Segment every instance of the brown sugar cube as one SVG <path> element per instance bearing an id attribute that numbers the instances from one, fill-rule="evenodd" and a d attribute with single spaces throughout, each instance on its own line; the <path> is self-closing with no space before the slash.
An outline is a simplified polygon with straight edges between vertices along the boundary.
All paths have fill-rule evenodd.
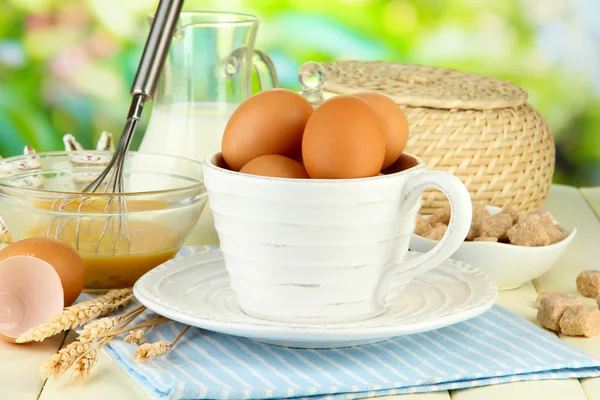
<path id="1" fill-rule="evenodd" d="M 576 279 L 577 291 L 586 297 L 595 298 L 600 294 L 600 271 L 592 270 L 585 270 L 580 272 Z"/>
<path id="2" fill-rule="evenodd" d="M 481 222 L 486 218 L 490 216 L 489 211 L 485 207 L 485 206 L 481 204 L 476 202 L 472 202 L 472 220 L 471 224 L 470 229 L 466 237 L 466 241 L 473 241 L 476 237 L 480 236 L 480 232 Z"/>
<path id="3" fill-rule="evenodd" d="M 483 204 L 475 202 L 472 202 L 472 206 L 473 220 L 477 220 L 481 221 L 484 218 L 490 216 L 490 214 L 486 207 Z"/>
<path id="4" fill-rule="evenodd" d="M 519 221 L 520 217 L 519 213 L 515 210 L 511 208 L 507 208 L 503 210 L 498 214 L 506 214 L 510 216 L 512 220 L 513 225 L 517 223 Z"/>
<path id="5" fill-rule="evenodd" d="M 559 298 L 569 298 L 578 299 L 576 300 L 580 303 L 582 302 L 576 297 L 560 291 L 548 290 L 550 291 L 544 291 L 538 295 L 537 299 L 536 300 L 536 307 L 538 308 L 540 307 L 540 303 L 542 299 L 550 297 Z"/>
<path id="6" fill-rule="evenodd" d="M 433 226 L 434 226 L 438 223 L 442 223 L 448 226 L 451 214 L 450 208 L 445 207 L 447 208 L 441 208 L 436 211 L 431 217 L 428 222 Z"/>
<path id="7" fill-rule="evenodd" d="M 565 237 L 562 231 L 554 224 L 544 224 L 544 226 L 548 235 L 550 240 L 550 244 L 558 243 L 558 242 L 562 241 Z"/>
<path id="8" fill-rule="evenodd" d="M 479 237 L 480 233 L 480 227 L 481 223 L 474 220 L 472 220 L 471 224 L 470 229 L 466 237 L 467 242 L 468 241 L 472 241 Z"/>
<path id="9" fill-rule="evenodd" d="M 540 302 L 537 315 L 537 320 L 544 328 L 559 332 L 559 324 L 561 317 L 568 307 L 581 305 L 579 299 L 575 297 L 548 296 L 541 299 Z"/>
<path id="10" fill-rule="evenodd" d="M 539 209 L 529 213 L 526 217 L 541 222 L 545 229 L 550 239 L 550 243 L 548 244 L 553 244 L 559 242 L 564 239 L 564 234 L 556 223 L 552 214 L 548 211 Z"/>
<path id="11" fill-rule="evenodd" d="M 512 226 L 506 233 L 510 243 L 515 245 L 532 247 L 535 246 L 545 246 L 550 244 L 550 239 L 543 225 L 537 220 L 527 217 L 521 218 L 517 224 Z"/>
<path id="12" fill-rule="evenodd" d="M 446 225 L 442 223 L 436 223 L 426 236 L 426 238 L 428 238 L 434 240 L 441 240 L 443 237 L 447 229 L 447 225 Z"/>
<path id="13" fill-rule="evenodd" d="M 481 224 L 480 231 L 480 236 L 491 237 L 495 237 L 501 240 L 507 238 L 507 232 L 513 225 L 512 219 L 510 215 L 500 213 L 493 216 L 488 217 L 483 220 Z"/>
<path id="14" fill-rule="evenodd" d="M 498 242 L 498 238 L 497 237 L 493 237 L 481 236 L 476 238 L 472 240 L 474 241 L 478 241 L 493 242 Z"/>
<path id="15" fill-rule="evenodd" d="M 567 307 L 559 321 L 560 332 L 569 336 L 579 336 L 592 337 L 600 332 L 600 311 L 596 308 L 591 308 L 580 305 L 576 306 L 571 306 Z"/>
<path id="16" fill-rule="evenodd" d="M 417 216 L 415 230 L 414 228 L 414 233 L 420 236 L 426 236 L 428 232 L 432 229 L 432 225 L 426 220 L 424 219 L 422 215 L 418 214 Z"/>
<path id="17" fill-rule="evenodd" d="M 532 217 L 530 218 L 535 219 L 545 224 L 553 224 L 555 223 L 554 218 L 550 212 L 542 209 L 538 209 L 531 212 L 527 214 L 527 217 Z"/>

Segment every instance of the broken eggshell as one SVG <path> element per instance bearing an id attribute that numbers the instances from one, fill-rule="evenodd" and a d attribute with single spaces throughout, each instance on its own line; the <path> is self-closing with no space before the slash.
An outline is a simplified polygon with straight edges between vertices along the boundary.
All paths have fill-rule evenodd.
<path id="1" fill-rule="evenodd" d="M 67 244 L 55 239 L 44 237 L 33 237 L 20 240 L 8 245 L 0 251 L 0 261 L 19 256 L 30 256 L 43 260 L 52 266 L 58 275 L 62 284 L 64 297 L 63 302 L 64 306 L 70 306 L 77 298 L 81 294 L 84 285 L 85 275 L 82 258 L 76 250 Z"/>
<path id="2" fill-rule="evenodd" d="M 64 295 L 61 280 L 54 267 L 44 260 L 30 256 L 23 255 L 8 258 L 0 262 L 0 339 L 13 343 L 21 334 L 34 327 L 46 322 L 51 317 L 62 312 L 64 305 Z"/>

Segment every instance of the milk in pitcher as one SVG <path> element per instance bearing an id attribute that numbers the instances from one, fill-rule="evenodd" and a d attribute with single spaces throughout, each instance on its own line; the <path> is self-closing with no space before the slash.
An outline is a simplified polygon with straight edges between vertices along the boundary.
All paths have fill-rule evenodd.
<path id="1" fill-rule="evenodd" d="M 230 117 L 238 105 L 233 104 L 205 102 L 188 102 L 162 105 L 158 105 L 153 109 L 145 135 L 139 149 L 140 152 L 155 153 L 164 153 L 192 159 L 202 161 L 208 156 L 220 151 L 223 132 Z"/>

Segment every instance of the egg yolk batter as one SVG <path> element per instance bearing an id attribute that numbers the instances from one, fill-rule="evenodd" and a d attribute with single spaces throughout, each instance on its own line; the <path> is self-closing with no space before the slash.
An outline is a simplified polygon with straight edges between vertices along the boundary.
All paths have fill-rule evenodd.
<path id="1" fill-rule="evenodd" d="M 79 200 L 60 205 L 63 212 L 76 212 L 81 207 L 85 207 L 85 213 L 98 213 L 94 215 L 73 216 L 56 218 L 52 222 L 34 227 L 29 233 L 29 237 L 40 237 L 45 236 L 55 238 L 70 245 L 78 251 L 82 258 L 85 272 L 85 290 L 103 290 L 130 287 L 144 274 L 155 267 L 174 257 L 179 250 L 183 241 L 179 234 L 167 227 L 155 222 L 115 216 L 102 216 L 107 210 L 116 209 L 120 205 L 113 203 L 109 204 L 104 200 L 87 201 L 83 204 Z M 127 212 L 136 212 L 162 209 L 166 207 L 166 203 L 147 201 L 127 201 Z M 49 202 L 36 202 L 36 208 L 51 210 L 56 210 L 56 204 Z"/>

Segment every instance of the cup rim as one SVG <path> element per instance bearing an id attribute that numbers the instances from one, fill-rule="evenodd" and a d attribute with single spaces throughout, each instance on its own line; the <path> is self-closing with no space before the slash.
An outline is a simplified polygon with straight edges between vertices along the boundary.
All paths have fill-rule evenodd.
<path id="1" fill-rule="evenodd" d="M 427 165 L 422 159 L 410 153 L 404 152 L 402 154 L 412 157 L 417 161 L 417 165 L 404 170 L 392 173 L 370 177 L 345 179 L 305 179 L 293 178 L 271 177 L 247 174 L 223 168 L 215 164 L 214 160 L 223 153 L 220 151 L 209 155 L 203 162 L 204 168 L 207 168 L 236 177 L 243 177 L 243 179 L 254 180 L 258 182 L 275 182 L 278 184 L 300 184 L 311 185 L 326 184 L 339 185 L 351 183 L 362 183 L 392 179 L 396 177 L 409 174 L 417 170 L 426 169 Z"/>
<path id="2" fill-rule="evenodd" d="M 65 197 L 80 196 L 84 195 L 91 198 L 95 197 L 99 198 L 112 197 L 122 197 L 126 198 L 172 194 L 193 190 L 202 189 L 205 187 L 203 180 L 194 179 L 196 182 L 186 186 L 183 186 L 172 189 L 165 189 L 150 191 L 115 193 L 109 193 L 97 192 L 89 193 L 49 190 L 32 187 L 23 187 L 13 186 L 2 182 L 0 175 L 0 189 L 5 189 L 13 193 L 25 193 L 30 195 L 57 196 Z M 54 158 L 64 156 L 69 156 L 79 154 L 87 154 L 112 155 L 114 151 L 84 150 L 82 151 L 55 151 L 35 153 L 27 155 L 18 155 L 0 159 L 0 165 L 5 163 L 22 159 L 33 159 L 37 157 L 43 157 Z M 128 151 L 127 155 L 138 155 L 143 156 L 182 160 L 187 163 L 194 164 L 201 169 L 202 163 L 193 159 L 182 157 L 178 157 L 165 154 L 140 152 L 136 151 Z M 43 174 L 43 169 L 38 170 L 32 170 L 30 172 L 39 171 Z"/>
<path id="3" fill-rule="evenodd" d="M 224 11 L 198 10 L 182 10 L 180 13 L 179 18 L 186 16 L 206 16 L 215 18 L 204 21 L 191 22 L 179 28 L 181 30 L 190 26 L 213 26 L 217 25 L 222 26 L 239 26 L 255 24 L 259 22 L 259 18 L 255 15 L 247 13 Z M 148 18 L 151 22 L 157 12 L 148 13 Z M 218 19 L 218 16 L 225 16 L 231 18 Z"/>

